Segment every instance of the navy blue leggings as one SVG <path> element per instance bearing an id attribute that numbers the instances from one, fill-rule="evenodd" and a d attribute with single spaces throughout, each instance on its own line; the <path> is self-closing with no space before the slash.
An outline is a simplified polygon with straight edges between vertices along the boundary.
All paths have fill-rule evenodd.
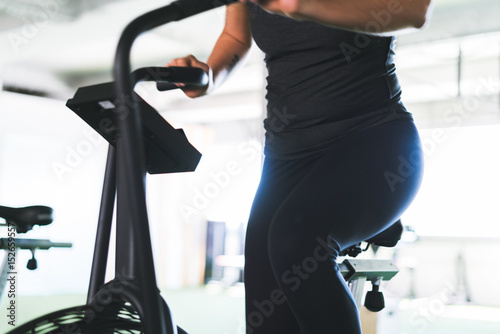
<path id="1" fill-rule="evenodd" d="M 252 208 L 247 230 L 245 252 L 246 325 L 248 334 L 361 334 L 357 308 L 335 262 L 340 251 L 377 234 L 395 222 L 408 207 L 418 191 L 422 175 L 423 160 L 419 137 L 413 122 L 407 118 L 394 121 L 352 133 L 333 144 L 327 151 L 311 157 L 289 161 L 265 159 L 261 180 Z"/>

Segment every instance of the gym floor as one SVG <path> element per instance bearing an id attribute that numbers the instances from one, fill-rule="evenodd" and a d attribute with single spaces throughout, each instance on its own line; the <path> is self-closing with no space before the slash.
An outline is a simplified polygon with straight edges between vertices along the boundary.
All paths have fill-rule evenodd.
<path id="1" fill-rule="evenodd" d="M 376 322 L 377 331 L 372 329 L 365 332 L 389 334 L 491 334 L 500 333 L 500 308 L 488 307 L 467 304 L 457 305 L 447 305 L 435 299 L 396 300 L 386 296 L 386 308 L 377 315 Z M 163 294 L 169 305 L 178 324 L 190 333 L 217 334 L 244 334 L 244 300 L 242 287 L 222 288 L 215 286 L 203 287 L 165 291 Z M 18 324 L 48 312 L 83 304 L 85 300 L 85 295 L 59 295 L 55 296 L 31 296 L 21 297 L 17 300 L 18 308 Z M 7 323 L 5 316 L 1 316 L 0 331 L 2 333 L 12 328 Z M 7 306 L 5 300 L 1 309 L 4 314 Z"/>

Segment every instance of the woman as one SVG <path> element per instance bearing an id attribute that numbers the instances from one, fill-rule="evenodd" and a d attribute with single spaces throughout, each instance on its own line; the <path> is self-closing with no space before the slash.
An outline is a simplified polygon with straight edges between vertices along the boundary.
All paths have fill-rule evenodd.
<path id="1" fill-rule="evenodd" d="M 190 98 L 210 93 L 240 64 L 250 47 L 253 39 L 264 52 L 268 71 L 265 158 L 260 184 L 255 197 L 248 224 L 245 255 L 246 323 L 247 333 L 264 334 L 321 334 L 326 333 L 353 334 L 361 333 L 357 309 L 335 262 L 337 256 L 344 249 L 379 233 L 397 221 L 416 195 L 422 175 L 422 154 L 418 134 L 411 117 L 400 100 L 401 90 L 397 80 L 393 58 L 394 38 L 379 35 L 390 31 L 421 27 L 425 21 L 429 1 L 365 0 L 271 0 L 260 3 L 238 3 L 228 6 L 225 27 L 207 62 L 203 63 L 193 56 L 172 60 L 170 66 L 193 66 L 205 69 L 211 78 L 209 85 L 201 89 L 183 89 Z"/>

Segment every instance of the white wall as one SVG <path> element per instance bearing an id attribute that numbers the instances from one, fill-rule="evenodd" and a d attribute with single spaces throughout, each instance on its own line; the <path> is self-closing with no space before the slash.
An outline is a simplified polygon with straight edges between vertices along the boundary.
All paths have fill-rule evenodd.
<path id="1" fill-rule="evenodd" d="M 21 251 L 18 258 L 19 278 L 19 294 L 68 293 L 86 291 L 91 258 L 89 245 L 93 245 L 106 149 L 106 144 L 86 124 L 81 121 L 60 101 L 2 92 L 0 96 L 0 201 L 2 205 L 18 207 L 41 204 L 52 207 L 55 212 L 54 222 L 50 225 L 16 237 L 39 238 L 72 242 L 74 247 L 70 249 L 54 249 L 36 252 L 39 268 L 35 271 L 25 270 L 26 262 L 30 255 L 30 251 Z"/>
<path id="2" fill-rule="evenodd" d="M 19 207 L 37 204 L 52 206 L 55 211 L 55 221 L 50 225 L 28 233 L 26 237 L 48 238 L 54 241 L 68 241 L 74 244 L 72 249 L 37 251 L 39 269 L 35 271 L 19 270 L 19 294 L 86 293 L 95 235 L 107 147 L 107 143 L 60 101 L 3 92 L 0 98 L 0 205 Z M 176 287 L 199 284 L 202 280 L 204 265 L 205 232 L 207 219 L 245 225 L 255 189 L 257 185 L 262 158 L 262 145 L 253 129 L 261 127 L 261 118 L 251 120 L 218 120 L 216 124 L 175 124 L 184 129 L 194 146 L 204 154 L 196 172 L 147 176 L 148 209 L 159 287 Z M 19 267 L 25 267 L 30 251 L 19 252 Z M 107 278 L 113 278 L 113 268 L 110 264 Z M 110 263 L 113 264 L 114 254 L 112 249 Z"/>

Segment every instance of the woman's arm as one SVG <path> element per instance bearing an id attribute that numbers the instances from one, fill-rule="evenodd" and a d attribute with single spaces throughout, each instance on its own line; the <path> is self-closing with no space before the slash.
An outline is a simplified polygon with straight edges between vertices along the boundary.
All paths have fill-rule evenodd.
<path id="1" fill-rule="evenodd" d="M 386 33 L 411 28 L 421 28 L 426 22 L 430 11 L 429 9 L 431 0 L 250 0 L 257 3 L 267 10 L 283 14 L 298 19 L 313 20 L 324 24 L 346 29 L 366 32 L 369 33 Z"/>
<path id="2" fill-rule="evenodd" d="M 205 87 L 192 89 L 183 88 L 186 95 L 192 98 L 204 95 L 208 93 L 221 84 L 238 66 L 246 56 L 252 44 L 252 38 L 251 34 L 249 12 L 245 3 L 236 3 L 226 7 L 226 20 L 224 28 L 214 47 L 210 56 L 206 63 L 200 61 L 192 55 L 172 60 L 167 66 L 176 66 L 199 67 L 205 70 L 209 75 L 210 79 L 209 84 Z"/>

